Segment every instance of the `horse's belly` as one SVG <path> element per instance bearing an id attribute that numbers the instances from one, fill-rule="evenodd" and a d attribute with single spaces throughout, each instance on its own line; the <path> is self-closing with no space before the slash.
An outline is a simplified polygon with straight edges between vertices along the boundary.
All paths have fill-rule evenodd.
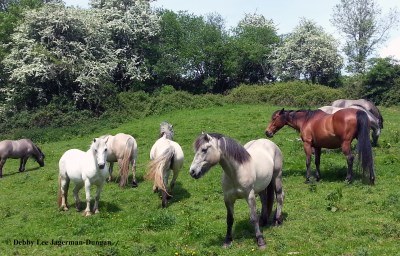
<path id="1" fill-rule="evenodd" d="M 313 141 L 313 145 L 314 147 L 323 148 L 333 149 L 340 148 L 341 146 L 342 141 L 337 136 L 331 135 L 333 136 L 321 138 L 317 141 Z"/>

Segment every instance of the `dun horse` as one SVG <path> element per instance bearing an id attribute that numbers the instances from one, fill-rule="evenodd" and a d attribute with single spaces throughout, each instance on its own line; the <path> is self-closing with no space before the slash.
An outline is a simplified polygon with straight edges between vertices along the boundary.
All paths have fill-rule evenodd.
<path id="1" fill-rule="evenodd" d="M 380 136 L 381 128 L 380 120 L 371 113 L 370 111 L 359 105 L 352 105 L 347 108 L 352 108 L 361 110 L 367 113 L 368 118 L 370 122 L 371 125 L 372 145 L 376 147 L 379 136 Z M 339 107 L 327 106 L 326 106 L 325 106 L 318 108 L 328 114 L 332 114 L 344 108 Z"/>
<path id="2" fill-rule="evenodd" d="M 354 157 L 351 151 L 351 143 L 354 138 L 358 139 L 357 148 L 358 154 L 364 174 L 368 169 L 370 177 L 370 183 L 374 185 L 375 177 L 373 164 L 372 147 L 369 138 L 369 122 L 366 112 L 357 109 L 347 108 L 330 115 L 320 110 L 313 111 L 307 110 L 300 110 L 296 111 L 290 110 L 286 111 L 283 109 L 274 112 L 270 123 L 265 131 L 266 137 L 271 137 L 284 126 L 287 125 L 300 132 L 306 157 L 306 165 L 307 171 L 306 178 L 306 182 L 309 182 L 310 176 L 310 167 L 312 151 L 313 147 L 315 154 L 316 176 L 317 182 L 320 178 L 320 164 L 321 148 L 327 148 L 331 149 L 340 148 L 346 157 L 348 166 L 346 180 L 351 182 L 353 177 L 353 161 Z"/>
<path id="3" fill-rule="evenodd" d="M 86 207 L 84 211 L 84 216 L 88 216 L 91 215 L 90 206 L 90 188 L 93 183 L 97 188 L 93 210 L 94 213 L 99 213 L 98 207 L 100 198 L 100 194 L 105 183 L 108 173 L 108 169 L 106 164 L 107 150 L 106 139 L 97 138 L 99 139 L 94 139 L 88 151 L 85 152 L 77 149 L 70 149 L 63 154 L 59 161 L 59 183 L 58 204 L 61 210 L 67 211 L 68 209 L 67 198 L 70 181 L 72 181 L 75 185 L 73 192 L 77 210 L 79 210 L 80 201 L 78 193 L 81 188 L 85 186 L 86 198 Z"/>
<path id="4" fill-rule="evenodd" d="M 370 101 L 363 99 L 352 100 L 350 99 L 338 99 L 340 100 L 335 100 L 331 105 L 334 107 L 338 107 L 345 108 L 349 107 L 353 105 L 358 105 L 371 112 L 375 117 L 379 119 L 379 123 L 381 130 L 383 127 L 383 118 L 378 108 Z"/>
<path id="5" fill-rule="evenodd" d="M 203 176 L 213 166 L 219 163 L 224 171 L 222 182 L 222 187 L 224 195 L 224 200 L 227 211 L 227 231 L 224 243 L 224 247 L 230 246 L 232 242 L 232 228 L 234 220 L 234 204 L 237 199 L 244 198 L 247 202 L 250 209 L 250 219 L 254 227 L 258 246 L 262 249 L 266 246 L 260 227 L 266 225 L 271 213 L 274 200 L 274 191 L 277 199 L 277 206 L 274 220 L 275 224 L 281 224 L 283 220 L 282 215 L 282 211 L 284 195 L 282 184 L 282 154 L 277 145 L 266 139 L 253 140 L 242 146 L 232 139 L 223 135 L 214 133 L 215 134 L 203 134 L 198 137 L 194 143 L 195 155 L 190 168 L 190 174 L 193 178 L 197 179 Z M 256 208 L 256 193 L 260 196 L 262 204 L 261 217 L 258 219 Z"/>
<path id="6" fill-rule="evenodd" d="M 112 135 L 106 135 L 99 137 L 102 138 L 107 139 L 108 151 L 107 160 L 110 164 L 109 171 L 109 181 L 113 180 L 112 179 L 112 175 L 114 162 L 118 162 L 119 167 L 120 171 L 120 179 L 119 183 L 120 187 L 124 187 L 128 182 L 129 170 L 130 164 L 132 167 L 132 187 L 137 187 L 138 185 L 136 179 L 136 161 L 138 152 L 136 140 L 130 135 L 122 133 L 119 133 L 114 136 Z"/>
<path id="7" fill-rule="evenodd" d="M 0 179 L 3 175 L 3 167 L 7 159 L 7 158 L 11 158 L 16 159 L 20 158 L 20 163 L 19 172 L 24 172 L 26 163 L 29 157 L 33 157 L 38 163 L 42 168 L 44 165 L 44 160 L 45 156 L 37 145 L 34 144 L 31 140 L 27 139 L 21 139 L 16 141 L 10 140 L 5 140 L 0 142 Z"/>
<path id="8" fill-rule="evenodd" d="M 166 122 L 162 122 L 160 125 L 160 137 L 151 148 L 150 155 L 151 160 L 148 167 L 148 171 L 146 178 L 154 181 L 153 191 L 156 192 L 160 188 L 162 195 L 162 207 L 167 207 L 167 199 L 169 195 L 167 188 L 170 172 L 172 169 L 173 175 L 170 186 L 170 194 L 174 187 L 176 180 L 181 169 L 183 165 L 184 159 L 184 154 L 180 145 L 173 140 L 174 133 L 172 125 Z"/>

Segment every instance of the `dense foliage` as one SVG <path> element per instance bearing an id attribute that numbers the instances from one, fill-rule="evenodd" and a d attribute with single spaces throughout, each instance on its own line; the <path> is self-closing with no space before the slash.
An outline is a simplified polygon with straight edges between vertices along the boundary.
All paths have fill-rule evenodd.
<path id="1" fill-rule="evenodd" d="M 258 101 L 263 97 L 273 104 L 310 106 L 325 103 L 335 95 L 348 98 L 369 98 L 379 105 L 391 105 L 400 103 L 398 62 L 390 59 L 373 59 L 363 74 L 344 76 L 340 73 L 343 63 L 336 40 L 313 21 L 302 19 L 293 32 L 286 35 L 279 35 L 277 26 L 270 20 L 259 14 L 245 14 L 243 19 L 234 28 L 226 28 L 222 17 L 215 13 L 204 16 L 151 8 L 151 1 L 141 0 L 92 0 L 90 9 L 67 7 L 60 1 L 17 0 L 4 2 L 4 7 L 0 12 L 0 120 L 2 131 L 9 131 L 15 128 L 61 126 L 79 122 L 88 118 L 101 118 L 116 112 L 136 117 L 139 111 L 128 110 L 122 102 L 133 95 L 138 107 L 149 104 L 153 106 L 141 109 L 141 116 L 157 113 L 158 103 L 169 99 L 162 99 L 160 92 L 171 91 L 178 106 L 181 101 L 177 98 L 192 99 L 194 94 L 201 98 L 219 98 L 233 90 L 230 97 L 243 89 L 245 84 L 254 97 L 250 98 L 235 96 L 237 101 L 244 102 Z M 322 94 L 315 84 L 339 88 L 339 92 L 326 88 Z M 288 82 L 283 90 L 272 89 L 283 85 L 271 86 L 278 81 Z M 287 92 L 296 92 L 298 97 L 286 97 Z M 212 96 L 206 93 L 222 94 Z M 281 97 L 285 102 L 275 99 Z M 308 82 L 307 86 L 299 81 Z"/>

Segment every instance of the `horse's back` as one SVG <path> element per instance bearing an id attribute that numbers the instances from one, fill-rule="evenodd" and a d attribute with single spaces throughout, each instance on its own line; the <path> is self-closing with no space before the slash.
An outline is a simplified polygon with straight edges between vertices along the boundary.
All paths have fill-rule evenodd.
<path id="1" fill-rule="evenodd" d="M 31 155 L 33 152 L 33 142 L 29 139 L 22 139 L 18 140 L 5 140 L 0 142 L 0 157 L 20 158 L 27 155 Z"/>
<path id="2" fill-rule="evenodd" d="M 256 193 L 266 188 L 271 181 L 273 176 L 280 172 L 282 168 L 283 160 L 282 152 L 277 145 L 273 142 L 267 139 L 259 139 L 257 140 L 253 140 L 245 144 L 244 147 L 249 153 L 251 157 L 255 171 L 256 176 L 255 187 Z"/>
<path id="3" fill-rule="evenodd" d="M 59 161 L 59 171 L 61 176 L 65 177 L 67 176 L 72 179 L 81 179 L 82 175 L 82 170 L 86 168 L 87 160 L 85 160 L 86 154 L 87 153 L 78 149 L 68 149 L 62 156 Z"/>
<path id="4" fill-rule="evenodd" d="M 119 159 L 123 159 L 125 150 L 129 148 L 132 152 L 133 156 L 137 150 L 137 144 L 135 139 L 130 135 L 122 133 L 119 133 L 114 136 L 110 135 L 107 144 L 111 146 L 109 147 L 110 151 L 107 160 L 109 161 L 116 162 L 118 158 Z"/>
<path id="5" fill-rule="evenodd" d="M 160 138 L 153 144 L 153 145 L 150 152 L 150 159 L 153 160 L 158 157 L 162 155 L 163 153 L 171 148 L 173 148 L 174 154 L 173 169 L 181 169 L 183 165 L 184 158 L 184 154 L 182 149 L 180 145 L 176 142 L 168 139 L 164 136 Z"/>

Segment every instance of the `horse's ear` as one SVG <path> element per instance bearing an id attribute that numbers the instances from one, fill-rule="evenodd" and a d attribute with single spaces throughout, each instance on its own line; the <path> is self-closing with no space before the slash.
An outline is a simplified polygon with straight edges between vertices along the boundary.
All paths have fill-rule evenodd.
<path id="1" fill-rule="evenodd" d="M 212 137 L 208 134 L 206 134 L 206 137 L 208 141 L 211 141 L 212 139 Z"/>
<path id="2" fill-rule="evenodd" d="M 283 114 L 285 110 L 284 109 L 283 107 L 282 110 L 280 110 L 279 114 Z"/>
<path id="3" fill-rule="evenodd" d="M 93 142 L 96 142 L 96 138 L 95 139 L 94 137 Z"/>

